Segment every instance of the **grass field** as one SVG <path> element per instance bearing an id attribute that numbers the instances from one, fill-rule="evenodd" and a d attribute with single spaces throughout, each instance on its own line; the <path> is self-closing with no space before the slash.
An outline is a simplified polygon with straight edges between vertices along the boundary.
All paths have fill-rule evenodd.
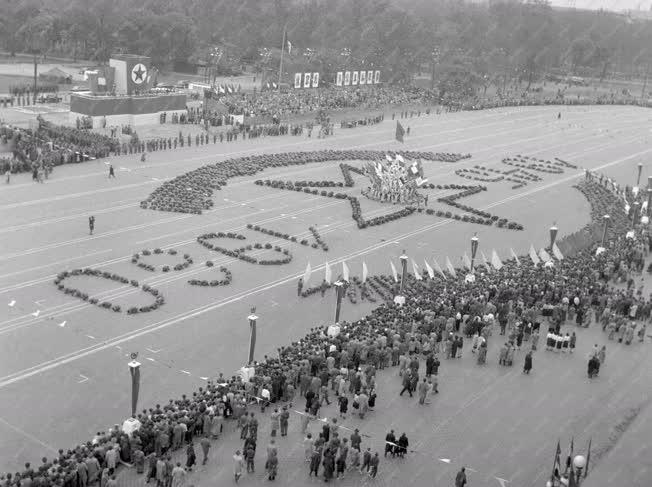
<path id="1" fill-rule="evenodd" d="M 644 163 L 643 178 L 652 175 L 651 112 L 636 108 L 598 107 L 562 108 L 562 120 L 557 120 L 558 107 L 534 107 L 426 116 L 405 121 L 412 131 L 403 147 L 393 140 L 394 124 L 388 118 L 381 125 L 336 132 L 334 137 L 323 140 L 290 137 L 259 139 L 152 153 L 144 165 L 136 155 L 113 158 L 118 179 L 109 181 L 104 161 L 57 168 L 47 184 L 37 185 L 25 174 L 0 188 L 0 295 L 0 460 L 0 470 L 16 470 L 23 463 L 91 438 L 94 432 L 123 421 L 130 411 L 128 354 L 137 351 L 143 364 L 140 409 L 191 392 L 219 371 L 231 374 L 246 360 L 249 308 L 256 305 L 259 317 L 257 358 L 301 336 L 310 327 L 332 321 L 333 296 L 296 298 L 296 282 L 309 261 L 320 279 L 326 259 L 339 272 L 344 258 L 355 276 L 360 274 L 363 259 L 372 274 L 389 273 L 389 259 L 396 259 L 403 249 L 420 264 L 424 258 L 457 262 L 475 231 L 486 254 L 495 248 L 502 257 L 546 244 L 549 226 L 556 221 L 560 238 L 588 222 L 589 204 L 572 186 L 587 168 L 597 169 L 625 184 L 634 182 L 637 163 Z M 389 424 L 407 432 L 419 453 L 401 465 L 381 463 L 379 484 L 448 485 L 461 463 L 472 467 L 470 486 L 500 485 L 496 477 L 510 481 L 509 486 L 543 485 L 558 436 L 567 442 L 573 434 L 579 449 L 592 435 L 594 445 L 608 441 L 611 429 L 627 411 L 649 401 L 650 360 L 646 344 L 629 349 L 610 344 L 607 365 L 597 382 L 585 380 L 585 354 L 602 336 L 595 330 L 581 331 L 577 355 L 558 357 L 536 352 L 534 376 L 522 377 L 519 367 L 500 369 L 495 358 L 498 341 L 492 342 L 487 368 L 478 369 L 470 353 L 455 364 L 443 363 L 440 394 L 426 411 L 398 397 L 398 379 L 387 374 L 381 382 L 377 412 L 364 422 L 365 431 L 380 439 Z M 342 178 L 336 163 L 295 166 L 232 180 L 215 195 L 215 208 L 199 216 L 141 210 L 138 203 L 165 180 L 206 164 L 241 155 L 324 149 L 404 149 L 470 153 L 474 157 L 455 164 L 428 162 L 424 172 L 434 184 L 471 184 L 454 171 L 478 165 L 501 169 L 501 158 L 518 154 L 563 159 L 580 166 L 514 191 L 509 183 L 486 183 L 489 189 L 462 202 L 524 224 L 525 231 L 512 231 L 417 214 L 377 227 L 357 230 L 348 202 L 253 185 L 255 179 L 312 180 Z M 95 267 L 152 285 L 164 295 L 166 304 L 154 312 L 132 316 L 107 311 L 60 293 L 52 282 L 57 272 L 78 267 Z M 273 243 L 289 249 L 294 259 L 285 266 L 256 266 L 212 252 L 195 243 L 198 234 L 233 230 L 245 235 L 249 243 L 272 241 L 266 236 L 246 229 L 247 222 L 302 237 L 315 224 L 329 247 L 328 252 L 282 241 Z M 99 293 L 124 307 L 151 302 L 151 297 L 109 281 L 75 278 L 75 283 L 89 293 Z M 133 253 L 158 247 L 177 249 L 177 256 L 149 258 L 152 265 L 177 264 L 182 253 L 190 254 L 195 264 L 180 272 L 145 272 L 130 262 Z M 300 438 L 283 449 L 281 463 L 288 485 L 302 485 L 303 474 L 291 473 L 293 462 L 302 470 Z M 189 278 L 220 279 L 217 269 L 202 265 L 208 258 L 228 267 L 234 276 L 230 286 L 211 288 L 190 287 Z M 230 447 L 219 447 L 214 454 L 227 469 L 199 471 L 194 475 L 230 482 Z M 368 306 L 343 303 L 343 318 L 354 319 L 370 311 Z M 363 213 L 383 214 L 391 210 L 385 205 L 363 201 Z M 88 236 L 87 216 L 96 216 L 96 234 Z M 446 209 L 436 201 L 437 190 L 429 190 L 432 208 Z M 354 174 L 356 192 L 365 179 Z"/>

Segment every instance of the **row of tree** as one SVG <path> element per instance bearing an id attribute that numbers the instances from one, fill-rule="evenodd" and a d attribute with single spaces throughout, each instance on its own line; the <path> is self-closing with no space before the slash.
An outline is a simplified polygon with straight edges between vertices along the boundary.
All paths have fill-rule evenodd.
<path id="1" fill-rule="evenodd" d="M 113 52 L 128 52 L 149 55 L 157 66 L 168 67 L 178 63 L 229 64 L 254 64 L 260 68 L 277 69 L 283 29 L 293 47 L 289 61 L 310 66 L 325 74 L 347 68 L 382 69 L 385 80 L 410 80 L 414 74 L 432 69 L 462 69 L 471 72 L 480 79 L 493 79 L 507 74 L 531 79 L 551 71 L 602 76 L 618 73 L 641 76 L 652 63 L 652 23 L 632 20 L 622 15 L 600 11 L 555 10 L 544 0 L 494 0 L 482 4 L 451 0 L 147 0 L 140 2 L 125 0 L 22 0 L 0 2 L 0 45 L 10 52 L 35 52 L 105 62 Z"/>

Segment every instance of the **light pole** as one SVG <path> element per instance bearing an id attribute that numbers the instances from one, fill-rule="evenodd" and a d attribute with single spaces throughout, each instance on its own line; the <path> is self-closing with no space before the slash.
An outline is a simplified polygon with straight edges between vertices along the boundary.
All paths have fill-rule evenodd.
<path id="1" fill-rule="evenodd" d="M 247 365 L 250 366 L 254 363 L 254 354 L 256 339 L 256 327 L 258 318 L 255 313 L 257 308 L 251 307 L 251 312 L 248 318 L 250 329 L 250 338 L 248 358 Z"/>
<path id="2" fill-rule="evenodd" d="M 576 455 L 573 460 L 573 464 L 575 468 L 575 486 L 580 487 L 583 477 L 583 470 L 586 466 L 586 458 L 582 455 Z"/>
<path id="3" fill-rule="evenodd" d="M 555 243 L 558 231 L 558 229 L 555 223 L 553 223 L 553 227 L 552 225 L 549 230 L 550 236 L 550 248 L 552 249 Z"/>
<path id="4" fill-rule="evenodd" d="M 643 165 L 642 163 L 638 163 L 638 171 L 637 182 L 636 186 L 638 187 L 640 184 L 640 180 L 642 172 Z"/>
<path id="5" fill-rule="evenodd" d="M 474 262 L 475 260 L 478 247 L 479 240 L 476 233 L 471 239 L 471 267 L 470 272 L 473 273 L 474 271 Z"/>
<path id="6" fill-rule="evenodd" d="M 341 280 L 337 280 L 334 284 L 336 292 L 336 300 L 335 323 L 339 323 L 341 307 L 342 298 L 343 296 L 344 284 Z"/>
<path id="7" fill-rule="evenodd" d="M 406 255 L 404 249 L 403 252 L 401 256 L 400 257 L 402 268 L 401 284 L 400 285 L 399 295 L 403 295 L 405 283 L 407 275 L 407 266 L 408 256 Z"/>
<path id="8" fill-rule="evenodd" d="M 601 246 L 604 247 L 606 239 L 607 231 L 610 218 L 611 217 L 607 214 L 606 213 L 603 217 L 603 222 L 604 222 L 602 239 Z"/>

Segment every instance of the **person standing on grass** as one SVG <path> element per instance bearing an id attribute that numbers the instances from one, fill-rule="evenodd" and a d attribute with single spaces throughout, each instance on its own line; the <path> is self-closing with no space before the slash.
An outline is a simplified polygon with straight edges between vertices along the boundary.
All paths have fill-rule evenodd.
<path id="1" fill-rule="evenodd" d="M 455 480 L 455 487 L 465 487 L 467 483 L 467 480 L 465 472 L 465 467 L 462 467 L 460 471 L 457 474 Z"/>
<path id="2" fill-rule="evenodd" d="M 95 221 L 95 217 L 94 216 L 90 216 L 88 221 L 89 227 L 90 235 L 93 235 Z"/>
<path id="3" fill-rule="evenodd" d="M 524 367 L 523 371 L 525 374 L 529 374 L 531 369 L 532 369 L 532 351 L 528 351 L 526 355 L 525 356 L 524 363 Z"/>
<path id="4" fill-rule="evenodd" d="M 114 168 L 112 164 L 109 164 L 109 179 L 111 178 L 116 178 Z"/>

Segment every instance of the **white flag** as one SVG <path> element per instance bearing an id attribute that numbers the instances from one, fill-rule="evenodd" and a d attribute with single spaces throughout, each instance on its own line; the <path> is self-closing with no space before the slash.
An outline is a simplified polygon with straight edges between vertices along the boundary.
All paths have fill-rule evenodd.
<path id="1" fill-rule="evenodd" d="M 428 264 L 427 260 L 424 259 L 424 264 L 430 279 L 434 279 L 434 271 L 432 267 Z"/>
<path id="2" fill-rule="evenodd" d="M 332 272 L 330 266 L 326 260 L 325 269 L 325 280 L 327 284 L 331 284 L 332 278 Z"/>
<path id="3" fill-rule="evenodd" d="M 393 262 L 391 260 L 390 263 L 393 277 L 396 283 L 397 281 L 398 283 L 398 276 L 397 271 L 395 267 Z"/>
<path id="4" fill-rule="evenodd" d="M 500 270 L 503 266 L 502 262 L 497 253 L 495 249 L 493 249 L 492 254 L 492 263 L 493 267 L 497 270 Z"/>
<path id="5" fill-rule="evenodd" d="M 463 258 L 463 263 L 466 268 L 470 270 L 471 270 L 471 262 L 469 257 L 465 251 Z"/>
<path id="6" fill-rule="evenodd" d="M 416 279 L 418 280 L 422 280 L 423 278 L 420 273 L 416 263 L 412 258 L 413 271 Z"/>
<path id="7" fill-rule="evenodd" d="M 447 256 L 446 258 L 446 266 L 449 273 L 454 277 L 456 277 L 456 274 L 455 269 L 450 261 L 450 260 Z"/>
<path id="8" fill-rule="evenodd" d="M 342 262 L 343 270 L 343 279 L 348 282 L 349 280 L 349 269 L 345 262 L 345 261 Z"/>
<path id="9" fill-rule="evenodd" d="M 310 278 L 312 271 L 310 262 L 308 262 L 303 278 L 303 283 L 304 287 L 307 287 L 308 282 Z"/>
<path id="10" fill-rule="evenodd" d="M 438 263 L 436 259 L 433 257 L 434 268 L 442 277 L 446 278 L 446 276 L 443 271 L 441 267 Z"/>
<path id="11" fill-rule="evenodd" d="M 367 279 L 368 274 L 368 270 L 365 262 L 363 260 L 362 269 L 362 283 L 365 283 Z"/>
<path id="12" fill-rule="evenodd" d="M 550 262 L 552 260 L 550 256 L 545 249 L 541 248 L 538 255 L 544 263 Z"/>
<path id="13" fill-rule="evenodd" d="M 529 255 L 534 265 L 536 265 L 540 263 L 540 260 L 532 244 L 529 251 Z"/>
<path id="14" fill-rule="evenodd" d="M 481 256 L 483 260 L 483 264 L 484 264 L 488 272 L 489 272 L 493 269 L 492 268 L 486 256 L 482 250 L 481 252 Z"/>
<path id="15" fill-rule="evenodd" d="M 510 254 L 512 258 L 514 258 L 517 265 L 520 266 L 520 261 L 518 257 L 512 248 L 510 248 Z"/>
<path id="16" fill-rule="evenodd" d="M 558 244 L 554 243 L 552 249 L 552 251 L 556 259 L 560 261 L 563 260 L 564 257 L 557 245 Z"/>

